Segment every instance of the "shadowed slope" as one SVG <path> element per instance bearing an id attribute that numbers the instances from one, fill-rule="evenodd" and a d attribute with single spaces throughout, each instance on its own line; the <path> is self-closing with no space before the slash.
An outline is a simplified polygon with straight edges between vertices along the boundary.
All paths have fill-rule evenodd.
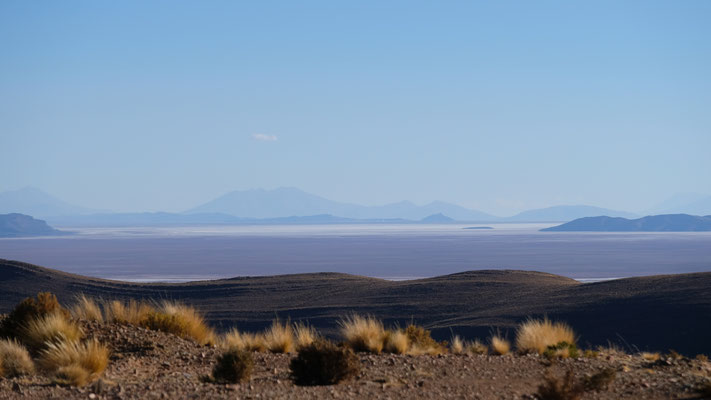
<path id="1" fill-rule="evenodd" d="M 624 279 L 592 284 L 581 284 L 569 278 L 544 273 L 524 271 L 473 271 L 426 279 L 396 282 L 337 273 L 325 273 L 239 278 L 178 284 L 137 284 L 82 277 L 19 262 L 0 260 L 0 311 L 5 312 L 22 299 L 39 291 L 53 291 L 63 302 L 69 302 L 76 293 L 105 298 L 146 298 L 178 300 L 193 305 L 206 312 L 208 321 L 221 330 L 237 325 L 243 330 L 264 329 L 276 315 L 282 319 L 305 320 L 326 334 L 335 334 L 337 319 L 350 313 L 372 314 L 388 323 L 406 324 L 412 320 L 432 330 L 436 337 L 447 340 L 453 331 L 466 337 L 487 337 L 492 328 L 501 328 L 505 333 L 529 316 L 544 316 L 565 320 L 580 334 L 580 343 L 607 344 L 608 340 L 622 344 L 637 345 L 640 349 L 665 350 L 671 348 L 687 353 L 711 353 L 711 346 L 705 335 L 711 327 L 711 273 L 683 274 Z"/>

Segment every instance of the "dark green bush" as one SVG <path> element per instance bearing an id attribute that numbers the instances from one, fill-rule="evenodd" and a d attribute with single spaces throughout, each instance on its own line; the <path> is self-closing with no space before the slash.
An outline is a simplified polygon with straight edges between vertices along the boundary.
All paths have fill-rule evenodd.
<path id="1" fill-rule="evenodd" d="M 543 353 L 543 355 L 548 358 L 554 358 L 558 357 L 565 358 L 578 358 L 579 352 L 577 346 L 573 343 L 569 343 L 565 341 L 561 341 L 555 345 L 549 345 Z"/>
<path id="2" fill-rule="evenodd" d="M 252 372 L 254 363 L 251 353 L 244 351 L 234 349 L 226 352 L 219 356 L 216 365 L 213 370 L 213 377 L 216 382 L 231 383 L 239 383 L 249 380 Z"/>
<path id="3" fill-rule="evenodd" d="M 48 292 L 42 292 L 37 294 L 37 299 L 30 297 L 25 299 L 17 305 L 7 317 L 0 322 L 0 337 L 16 338 L 20 337 L 24 326 L 31 320 L 54 313 L 60 313 L 68 319 L 70 318 L 70 313 L 60 305 L 55 295 Z"/>
<path id="4" fill-rule="evenodd" d="M 318 340 L 310 344 L 299 348 L 297 356 L 291 360 L 290 367 L 293 379 L 297 385 L 331 385 L 355 376 L 359 373 L 360 368 L 360 364 L 358 359 L 351 349 L 337 346 L 330 342 L 323 340 Z"/>

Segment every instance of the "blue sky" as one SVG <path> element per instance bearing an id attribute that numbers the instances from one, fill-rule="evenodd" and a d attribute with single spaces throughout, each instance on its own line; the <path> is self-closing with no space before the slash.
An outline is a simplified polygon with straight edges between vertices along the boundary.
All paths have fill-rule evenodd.
<path id="1" fill-rule="evenodd" d="M 395 1 L 352 2 L 2 1 L 0 11 L 0 191 L 33 185 L 79 205 L 118 210 L 184 210 L 231 190 L 292 186 L 336 200 L 374 205 L 407 199 L 420 203 L 438 199 L 501 214 L 556 204 L 589 204 L 618 209 L 643 210 L 678 192 L 711 193 L 711 1 L 594 1 L 439 2 Z"/>

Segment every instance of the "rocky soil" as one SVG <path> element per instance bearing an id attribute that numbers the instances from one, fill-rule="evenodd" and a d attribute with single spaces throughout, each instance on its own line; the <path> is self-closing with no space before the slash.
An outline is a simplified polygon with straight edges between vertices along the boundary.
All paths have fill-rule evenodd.
<path id="1" fill-rule="evenodd" d="M 571 368 L 578 378 L 594 374 L 605 368 L 615 368 L 617 378 L 604 390 L 586 393 L 582 399 L 681 399 L 702 398 L 695 389 L 711 378 L 711 362 L 694 359 L 664 357 L 652 363 L 640 357 L 618 353 L 601 354 L 598 358 L 567 359 L 553 362 L 536 355 L 514 356 L 459 355 L 423 356 L 376 355 L 360 354 L 362 371 L 355 379 L 334 386 L 302 387 L 294 385 L 289 375 L 289 361 L 294 355 L 254 353 L 255 367 L 251 380 L 243 384 L 228 385 L 203 382 L 201 378 L 210 374 L 220 350 L 160 332 L 150 331 L 139 327 L 84 322 L 84 332 L 110 345 L 112 352 L 110 365 L 101 379 L 84 388 L 65 387 L 52 383 L 50 378 L 39 375 L 0 380 L 0 399 L 202 399 L 206 398 L 275 399 L 318 399 L 351 398 L 394 399 L 408 398 L 433 399 L 533 399 L 548 370 L 561 377 Z"/>

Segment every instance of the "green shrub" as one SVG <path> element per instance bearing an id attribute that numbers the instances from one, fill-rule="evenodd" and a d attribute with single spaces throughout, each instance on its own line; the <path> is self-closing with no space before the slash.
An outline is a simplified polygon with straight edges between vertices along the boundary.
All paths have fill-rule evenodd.
<path id="1" fill-rule="evenodd" d="M 299 348 L 297 356 L 291 360 L 290 367 L 293 379 L 297 385 L 331 385 L 350 378 L 357 375 L 360 369 L 360 364 L 358 359 L 351 349 L 337 346 L 330 342 L 323 340 L 317 340 L 310 344 Z"/>
<path id="2" fill-rule="evenodd" d="M 234 349 L 230 349 L 218 357 L 217 362 L 213 370 L 213 377 L 215 381 L 227 383 L 239 383 L 249 380 L 252 373 L 254 363 L 251 353 L 245 351 Z"/>
<path id="3" fill-rule="evenodd" d="M 48 315 L 58 313 L 69 319 L 70 313 L 59 304 L 55 295 L 48 292 L 42 292 L 37 294 L 37 299 L 30 297 L 26 298 L 15 307 L 7 317 L 0 322 L 0 336 L 11 338 L 20 338 L 24 327 L 32 320 L 44 317 Z"/>
<path id="4" fill-rule="evenodd" d="M 574 343 L 570 343 L 565 341 L 562 341 L 554 345 L 549 345 L 543 353 L 544 356 L 548 358 L 578 358 L 579 354 L 578 348 Z"/>

